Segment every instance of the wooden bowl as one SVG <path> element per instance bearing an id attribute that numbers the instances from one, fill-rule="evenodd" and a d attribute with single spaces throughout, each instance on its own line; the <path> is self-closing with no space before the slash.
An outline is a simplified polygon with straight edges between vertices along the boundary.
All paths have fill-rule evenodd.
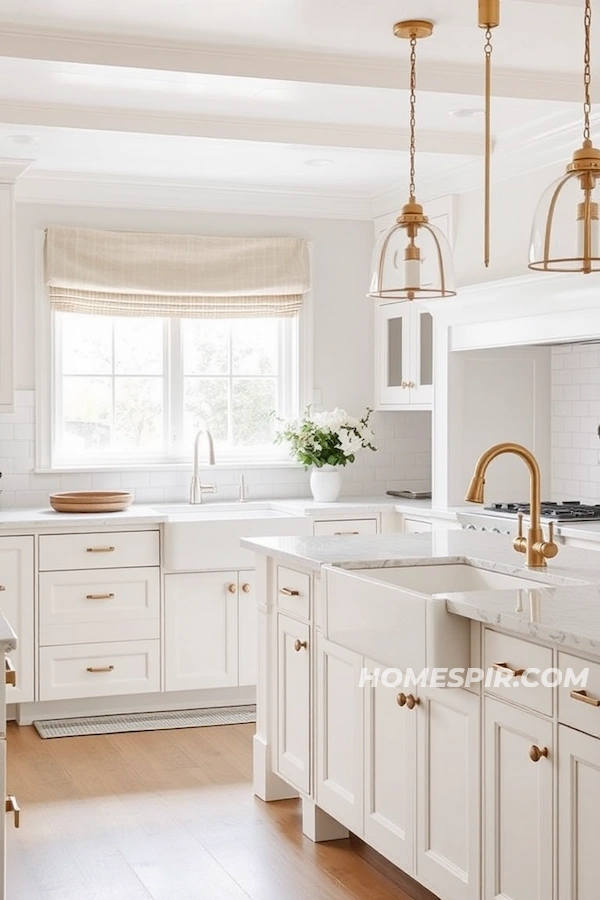
<path id="1" fill-rule="evenodd" d="M 128 507 L 133 501 L 133 495 L 126 491 L 81 491 L 50 494 L 49 498 L 50 504 L 57 512 L 68 513 L 102 513 L 122 511 Z"/>

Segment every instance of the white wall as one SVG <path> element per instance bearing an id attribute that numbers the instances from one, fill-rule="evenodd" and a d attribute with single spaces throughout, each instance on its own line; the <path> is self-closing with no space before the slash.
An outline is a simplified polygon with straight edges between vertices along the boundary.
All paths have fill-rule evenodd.
<path id="1" fill-rule="evenodd" d="M 492 188 L 491 247 L 491 265 L 486 269 L 483 263 L 483 191 L 479 189 L 463 194 L 458 198 L 457 207 L 454 254 L 456 279 L 459 286 L 512 277 L 527 274 L 530 231 L 535 212 L 541 196 L 551 183 L 564 173 L 567 159 L 564 165 L 554 165 L 507 180 L 496 182 Z"/>
<path id="2" fill-rule="evenodd" d="M 4 471 L 2 505 L 36 506 L 44 503 L 49 491 L 97 488 L 135 488 L 139 501 L 185 500 L 190 471 L 148 471 L 136 473 L 33 475 L 35 361 L 34 356 L 34 295 L 36 291 L 34 265 L 36 232 L 53 223 L 111 229 L 231 235 L 292 235 L 307 238 L 312 244 L 313 383 L 323 409 L 342 406 L 355 414 L 374 404 L 373 363 L 373 306 L 365 296 L 373 243 L 371 222 L 292 218 L 258 215 L 218 215 L 202 213 L 28 204 L 17 204 L 16 411 L 0 417 L 0 471 Z M 402 487 L 429 488 L 431 461 L 431 416 L 426 413 L 380 413 L 372 419 L 380 450 L 376 455 L 367 451 L 346 471 L 344 494 L 383 494 L 386 489 Z M 308 478 L 302 469 L 287 468 L 275 470 L 249 470 L 245 473 L 252 497 L 308 495 Z M 218 482 L 220 498 L 236 497 L 240 470 L 211 470 L 207 480 Z"/>
<path id="3" fill-rule="evenodd" d="M 551 460 L 551 487 L 553 500 L 579 500 L 600 504 L 600 439 L 598 435 L 600 424 L 600 346 L 595 344 L 567 344 L 551 348 L 552 443 Z"/>

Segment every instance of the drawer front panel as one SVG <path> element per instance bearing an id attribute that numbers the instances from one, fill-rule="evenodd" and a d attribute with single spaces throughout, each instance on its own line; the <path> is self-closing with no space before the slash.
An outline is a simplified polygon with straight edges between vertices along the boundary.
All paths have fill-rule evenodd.
<path id="1" fill-rule="evenodd" d="M 41 646 L 112 641 L 157 639 L 159 635 L 159 568 L 140 568 L 100 570 L 81 570 L 41 573 L 39 577 L 39 621 Z"/>
<path id="2" fill-rule="evenodd" d="M 376 518 L 366 518 L 364 519 L 354 519 L 342 520 L 320 521 L 314 522 L 314 535 L 340 535 L 345 536 L 363 534 L 376 534 L 378 530 Z"/>
<path id="3" fill-rule="evenodd" d="M 39 700 L 69 699 L 102 696 L 135 694 L 160 691 L 160 661 L 159 640 L 112 643 L 105 643 L 41 648 L 39 652 Z"/>
<path id="4" fill-rule="evenodd" d="M 142 532 L 94 532 L 78 534 L 41 535 L 39 539 L 39 570 L 44 571 L 159 566 L 160 560 L 159 531 Z"/>
<path id="5" fill-rule="evenodd" d="M 558 712 L 559 722 L 569 725 L 596 737 L 600 737 L 600 664 L 584 660 L 559 651 L 558 658 L 558 667 L 565 679 L 566 669 L 572 669 L 577 678 L 583 670 L 588 669 L 588 676 L 584 687 L 579 684 L 565 686 L 562 682 L 558 692 Z"/>
<path id="6" fill-rule="evenodd" d="M 279 608 L 306 619 L 310 618 L 310 575 L 280 566 L 277 571 L 277 604 Z"/>
<path id="7" fill-rule="evenodd" d="M 487 670 L 504 671 L 511 676 L 508 685 L 486 686 L 486 691 L 490 694 L 548 716 L 553 715 L 553 688 L 541 685 L 533 687 L 525 684 L 520 675 L 522 669 L 525 673 L 525 679 L 540 681 L 540 675 L 530 671 L 537 668 L 541 672 L 553 666 L 553 653 L 551 648 L 539 646 L 528 641 L 484 629 L 484 660 L 483 665 L 487 679 L 491 677 Z"/>

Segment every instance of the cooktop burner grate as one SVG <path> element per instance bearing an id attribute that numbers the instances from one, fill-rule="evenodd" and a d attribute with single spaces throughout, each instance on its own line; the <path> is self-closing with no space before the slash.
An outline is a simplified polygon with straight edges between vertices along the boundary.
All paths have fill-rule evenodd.
<path id="1" fill-rule="evenodd" d="M 561 522 L 576 521 L 587 521 L 600 520 L 600 504 L 589 505 L 576 501 L 565 501 L 561 503 L 547 501 L 541 504 L 541 517 Z M 504 515 L 512 515 L 517 516 L 520 512 L 529 517 L 530 512 L 530 503 L 493 503 L 485 507 L 486 511 Z"/>

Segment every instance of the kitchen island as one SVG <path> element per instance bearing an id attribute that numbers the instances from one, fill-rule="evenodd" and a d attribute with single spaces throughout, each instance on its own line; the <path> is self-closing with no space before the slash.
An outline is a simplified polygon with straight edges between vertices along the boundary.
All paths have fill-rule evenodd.
<path id="1" fill-rule="evenodd" d="M 260 651 L 254 789 L 264 801 L 301 796 L 304 832 L 314 840 L 330 840 L 353 833 L 443 900 L 575 900 L 597 900 L 594 836 L 600 829 L 600 572 L 595 551 L 565 548 L 543 569 L 526 569 L 506 537 L 471 532 L 447 531 L 415 535 L 272 538 L 244 541 L 257 555 Z M 395 670 L 419 672 L 440 667 L 499 673 L 504 679 L 473 680 L 455 688 L 419 682 L 409 687 L 393 679 Z M 577 681 L 570 685 L 557 678 L 569 670 Z"/>

